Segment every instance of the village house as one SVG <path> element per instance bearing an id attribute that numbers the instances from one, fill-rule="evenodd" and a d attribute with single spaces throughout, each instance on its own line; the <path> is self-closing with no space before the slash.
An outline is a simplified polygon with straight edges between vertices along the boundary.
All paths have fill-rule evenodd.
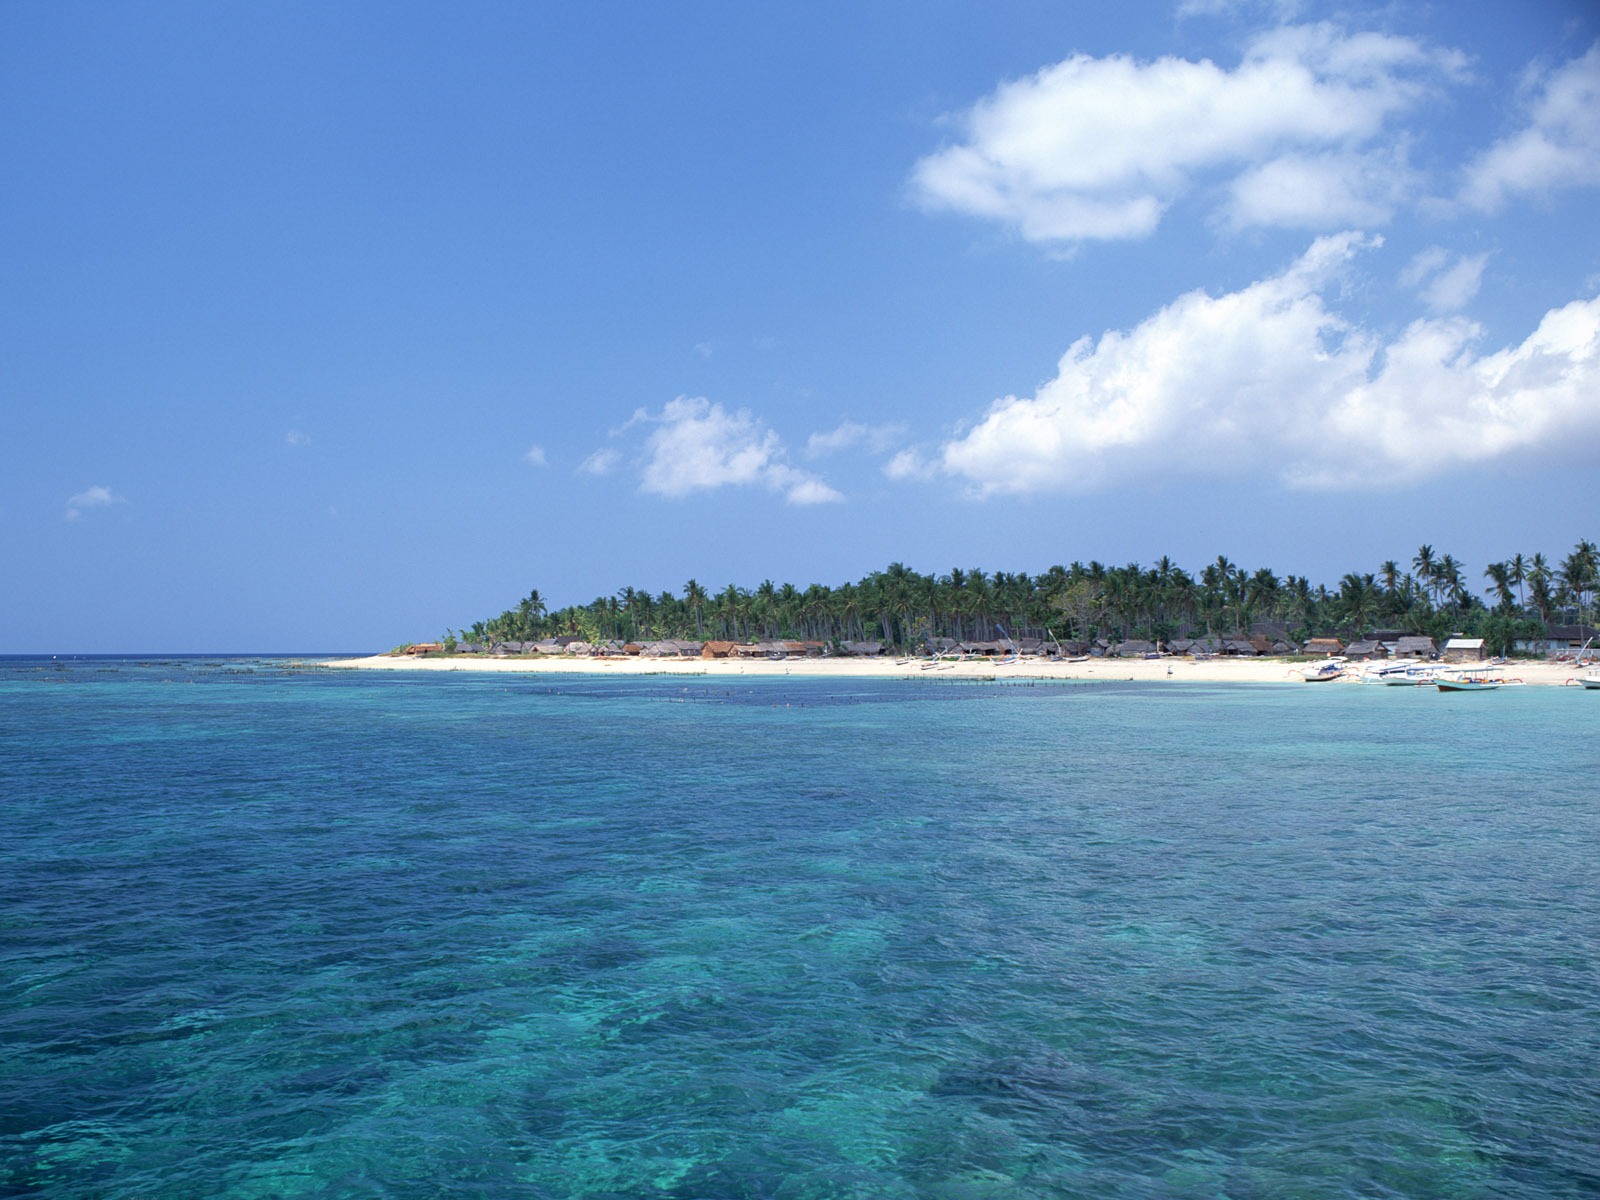
<path id="1" fill-rule="evenodd" d="M 884 648 L 881 642 L 857 641 L 846 641 L 840 643 L 840 652 L 845 655 L 857 657 L 876 657 L 882 655 Z"/>
<path id="2" fill-rule="evenodd" d="M 1549 625 L 1545 636 L 1518 640 L 1515 644 L 1516 650 L 1553 658 L 1576 656 L 1586 643 L 1595 642 L 1591 650 L 1600 645 L 1600 629 L 1580 624 L 1576 625 Z"/>
<path id="3" fill-rule="evenodd" d="M 1419 635 L 1407 635 L 1399 638 L 1392 653 L 1394 658 L 1419 659 L 1432 659 L 1437 657 L 1437 648 L 1432 638 Z"/>
<path id="4" fill-rule="evenodd" d="M 1451 662 L 1481 661 L 1487 657 L 1486 642 L 1481 638 L 1456 637 L 1447 640 L 1442 653 L 1443 660 Z"/>

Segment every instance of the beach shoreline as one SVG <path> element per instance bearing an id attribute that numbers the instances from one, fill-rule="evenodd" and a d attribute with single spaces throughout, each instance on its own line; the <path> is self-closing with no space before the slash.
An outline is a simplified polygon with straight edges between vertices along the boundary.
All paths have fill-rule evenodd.
<path id="1" fill-rule="evenodd" d="M 366 657 L 326 660 L 312 665 L 328 669 L 606 676 L 676 675 L 714 677 L 774 677 L 916 679 L 1211 683 L 1279 684 L 1304 682 L 1301 671 L 1314 660 L 1277 658 L 1159 659 L 1090 659 L 1079 663 L 1024 659 L 1009 663 L 986 660 L 956 661 L 926 669 L 920 659 L 902 664 L 891 658 L 792 658 L 783 660 L 609 657 L 541 658 L 464 656 L 410 657 L 382 654 Z M 1508 680 L 1519 679 L 1528 685 L 1561 686 L 1591 670 L 1572 663 L 1516 661 L 1491 669 Z M 1360 684 L 1357 672 L 1331 682 L 1334 686 Z M 1483 668 L 1489 664 L 1434 664 L 1443 669 Z"/>

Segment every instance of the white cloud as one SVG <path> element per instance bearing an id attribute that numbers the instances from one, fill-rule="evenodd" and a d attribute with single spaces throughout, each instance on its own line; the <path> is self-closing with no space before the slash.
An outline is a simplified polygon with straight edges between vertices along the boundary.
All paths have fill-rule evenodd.
<path id="1" fill-rule="evenodd" d="M 783 493 L 788 503 L 804 505 L 841 500 L 842 496 L 817 477 L 788 465 L 779 436 L 744 409 L 732 412 L 701 397 L 680 397 L 665 405 L 660 415 L 646 418 L 657 426 L 646 440 L 640 490 L 674 498 L 731 485 L 758 485 Z"/>
<path id="2" fill-rule="evenodd" d="M 713 356 L 714 350 L 713 344 L 709 342 L 699 342 L 694 347 L 695 352 L 702 358 L 708 360 Z"/>
<path id="3" fill-rule="evenodd" d="M 576 468 L 577 473 L 595 476 L 603 476 L 611 474 L 620 464 L 621 460 L 620 452 L 612 448 L 601 448 L 590 455 Z"/>
<path id="4" fill-rule="evenodd" d="M 289 431 L 286 435 L 286 444 L 293 446 L 301 446 L 309 444 L 311 440 L 309 435 L 297 429 Z"/>
<path id="5" fill-rule="evenodd" d="M 1415 180 L 1400 153 L 1354 153 L 1341 151 L 1319 154 L 1287 154 L 1242 172 L 1230 185 L 1226 217 L 1234 229 L 1262 226 L 1313 230 L 1385 223 Z"/>
<path id="6" fill-rule="evenodd" d="M 1131 330 L 1078 340 L 1061 361 L 1058 374 L 1030 398 L 1003 397 L 969 432 L 945 444 L 937 464 L 944 473 L 966 480 L 977 495 L 1089 489 L 1133 478 L 1266 475 L 1293 486 L 1330 488 L 1389 485 L 1522 451 L 1559 446 L 1600 434 L 1600 298 L 1576 302 L 1547 314 L 1537 330 L 1519 345 L 1480 357 L 1473 352 L 1483 330 L 1461 316 L 1419 319 L 1390 342 L 1341 318 L 1323 298 L 1356 254 L 1381 242 L 1347 232 L 1319 239 L 1285 272 L 1216 298 L 1197 291 L 1179 298 Z"/>
<path id="7" fill-rule="evenodd" d="M 1417 254 L 1399 276 L 1402 285 L 1415 289 L 1429 309 L 1437 313 L 1455 312 L 1467 306 L 1479 291 L 1488 254 L 1456 257 L 1453 262 L 1449 252 L 1434 245 Z"/>
<path id="8" fill-rule="evenodd" d="M 1154 231 L 1168 205 L 1199 182 L 1233 180 L 1230 219 L 1236 224 L 1287 224 L 1320 227 L 1353 218 L 1386 218 L 1408 180 L 1401 141 L 1386 137 L 1391 122 L 1427 95 L 1435 80 L 1461 71 L 1459 54 L 1430 50 L 1413 39 L 1377 34 L 1348 34 L 1328 24 L 1282 27 L 1255 39 L 1236 70 L 1170 57 L 1144 63 L 1124 56 L 1072 58 L 1001 87 L 958 119 L 965 139 L 919 161 L 913 173 L 913 191 L 928 206 L 983 216 L 1014 227 L 1028 240 L 1050 242 L 1143 237 Z M 1331 198 L 1317 199 L 1313 189 L 1332 185 Z"/>
<path id="9" fill-rule="evenodd" d="M 1303 6 L 1300 0 L 1181 0 L 1174 13 L 1180 19 L 1193 17 L 1242 15 L 1258 8 L 1265 10 L 1281 22 L 1291 19 L 1300 12 Z"/>
<path id="10" fill-rule="evenodd" d="M 861 445 L 871 453 L 883 453 L 907 434 L 906 426 L 900 422 L 872 425 L 846 420 L 831 431 L 809 435 L 805 450 L 805 458 L 812 459 L 822 457 Z"/>
<path id="11" fill-rule="evenodd" d="M 109 487 L 102 485 L 94 485 L 69 497 L 66 504 L 64 520 L 79 520 L 86 510 L 111 506 L 127 502 L 123 498 L 115 494 Z"/>
<path id="12" fill-rule="evenodd" d="M 929 462 L 921 453 L 910 448 L 897 453 L 883 466 L 883 475 L 894 481 L 927 480 L 937 477 L 939 464 Z"/>
<path id="13" fill-rule="evenodd" d="M 1600 42 L 1587 50 L 1586 54 L 1547 75 L 1534 77 L 1525 89 L 1526 127 L 1495 144 L 1468 167 L 1462 198 L 1467 205 L 1487 213 L 1498 210 L 1519 193 L 1546 193 L 1562 187 L 1600 185 L 1600 73 Z"/>
<path id="14" fill-rule="evenodd" d="M 525 461 L 534 467 L 543 468 L 547 466 L 547 457 L 544 448 L 538 444 L 533 444 L 523 456 Z"/>

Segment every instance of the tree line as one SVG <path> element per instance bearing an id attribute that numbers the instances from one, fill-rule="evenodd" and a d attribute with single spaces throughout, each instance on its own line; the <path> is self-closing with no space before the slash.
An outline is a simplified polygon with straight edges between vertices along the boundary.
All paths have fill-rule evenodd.
<path id="1" fill-rule="evenodd" d="M 1485 638 L 1493 652 L 1509 653 L 1516 640 L 1541 636 L 1552 623 L 1588 623 L 1600 588 L 1600 553 L 1593 542 L 1583 539 L 1558 563 L 1537 552 L 1489 564 L 1477 578 L 1455 557 L 1423 544 L 1408 564 L 1388 559 L 1373 572 L 1346 572 L 1332 588 L 1292 574 L 1280 577 L 1269 567 L 1247 569 L 1221 556 L 1193 574 L 1164 555 L 1152 566 L 1072 562 L 1031 574 L 955 568 L 944 574 L 922 574 L 899 562 L 841 586 L 763 582 L 750 590 L 731 582 L 715 593 L 691 578 L 679 594 L 626 587 L 585 604 L 550 610 L 537 588 L 512 608 L 445 637 L 491 645 L 569 635 L 589 641 L 671 638 L 744 642 L 779 638 L 826 642 L 877 641 L 907 649 L 937 637 L 979 641 L 1023 637 L 1165 641 L 1179 636 L 1244 636 L 1259 622 L 1275 622 L 1297 642 L 1313 636 L 1341 636 L 1347 641 L 1382 628 L 1440 638 L 1455 634 Z"/>

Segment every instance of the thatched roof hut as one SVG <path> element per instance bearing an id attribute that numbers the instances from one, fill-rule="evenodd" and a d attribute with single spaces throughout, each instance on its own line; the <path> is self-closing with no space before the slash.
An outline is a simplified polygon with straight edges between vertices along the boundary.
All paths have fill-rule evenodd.
<path id="1" fill-rule="evenodd" d="M 885 651 L 882 643 L 873 641 L 847 641 L 841 643 L 840 650 L 843 655 L 862 657 L 878 657 Z"/>
<path id="2" fill-rule="evenodd" d="M 1395 658 L 1434 658 L 1437 653 L 1436 645 L 1430 637 L 1422 636 L 1403 636 L 1397 641 L 1394 653 Z"/>

